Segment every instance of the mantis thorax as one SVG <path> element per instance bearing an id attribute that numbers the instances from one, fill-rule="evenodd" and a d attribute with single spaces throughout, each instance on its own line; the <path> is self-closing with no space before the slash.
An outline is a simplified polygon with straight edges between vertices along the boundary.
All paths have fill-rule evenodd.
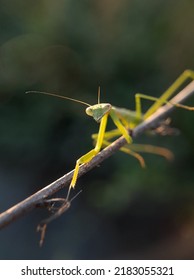
<path id="1" fill-rule="evenodd" d="M 86 108 L 86 114 L 93 117 L 95 121 L 100 122 L 103 116 L 109 112 L 111 110 L 112 106 L 111 104 L 107 103 L 101 103 L 97 104 L 90 106 Z"/>

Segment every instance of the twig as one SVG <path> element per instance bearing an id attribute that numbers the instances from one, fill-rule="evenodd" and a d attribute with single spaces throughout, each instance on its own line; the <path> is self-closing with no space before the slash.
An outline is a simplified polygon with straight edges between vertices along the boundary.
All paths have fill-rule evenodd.
<path id="1" fill-rule="evenodd" d="M 30 211 L 38 205 L 44 202 L 45 198 L 49 197 L 61 189 L 68 186 L 71 180 L 73 174 L 73 170 L 66 174 L 52 183 L 35 193 L 29 197 L 0 214 L 0 229 L 6 226 L 25 214 Z M 149 129 L 157 126 L 161 120 L 166 118 L 171 112 L 175 108 L 172 104 L 181 103 L 190 96 L 194 93 L 194 80 L 181 91 L 173 98 L 169 101 L 172 103 L 165 105 L 160 108 L 151 116 L 139 125 L 134 128 L 133 132 L 132 137 L 135 138 Z M 122 146 L 126 144 L 126 140 L 122 137 L 120 137 L 109 146 L 104 149 L 98 154 L 88 163 L 81 166 L 79 173 L 79 177 L 85 174 L 96 166 L 97 166 L 114 153 L 119 150 Z"/>
<path id="2" fill-rule="evenodd" d="M 71 204 L 72 201 L 79 195 L 82 190 L 81 190 L 70 200 L 63 198 L 55 198 L 46 200 L 45 202 L 49 204 L 48 205 L 51 203 L 50 211 L 51 209 L 52 211 L 52 204 L 56 202 L 59 202 L 63 204 L 49 217 L 41 221 L 37 227 L 37 232 L 38 230 L 41 234 L 40 242 L 39 243 L 41 247 L 42 245 L 45 237 L 46 229 L 48 225 L 48 224 L 60 216 L 70 208 Z"/>

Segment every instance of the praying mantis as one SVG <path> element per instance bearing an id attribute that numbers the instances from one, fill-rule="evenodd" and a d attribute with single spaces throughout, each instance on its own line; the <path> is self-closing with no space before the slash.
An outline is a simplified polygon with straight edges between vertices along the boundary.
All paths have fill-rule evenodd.
<path id="1" fill-rule="evenodd" d="M 167 150 L 163 148 L 159 147 L 155 147 L 147 145 L 132 145 L 132 136 L 131 138 L 129 131 L 131 131 L 138 125 L 147 119 L 163 105 L 168 103 L 172 104 L 169 100 L 172 95 L 189 79 L 194 79 L 194 71 L 190 70 L 185 70 L 163 94 L 158 98 L 147 95 L 140 93 L 135 93 L 135 111 L 130 110 L 125 108 L 121 108 L 114 106 L 109 103 L 100 103 L 100 87 L 98 93 L 98 103 L 94 105 L 91 105 L 85 102 L 68 97 L 62 96 L 55 94 L 44 92 L 30 91 L 27 93 L 39 93 L 58 97 L 66 99 L 77 102 L 83 104 L 88 107 L 86 109 L 86 114 L 92 117 L 99 124 L 99 128 L 98 133 L 91 135 L 95 142 L 95 147 L 79 158 L 76 162 L 74 171 L 72 179 L 68 191 L 66 200 L 68 201 L 69 195 L 72 188 L 75 188 L 77 182 L 80 166 L 89 162 L 99 153 L 102 148 L 111 144 L 111 140 L 116 137 L 123 136 L 125 139 L 127 144 L 123 147 L 120 148 L 120 150 L 137 158 L 142 166 L 146 165 L 145 164 L 143 158 L 136 152 L 132 150 L 132 148 L 136 149 L 138 152 L 145 151 L 162 155 L 167 158 L 171 158 L 171 153 Z M 154 102 L 145 113 L 142 113 L 141 100 L 148 100 Z M 110 131 L 106 131 L 107 121 L 110 116 L 113 122 L 116 127 L 116 129 Z M 192 107 L 180 104 L 173 104 L 174 106 L 182 108 L 188 110 L 194 110 L 194 107 Z"/>

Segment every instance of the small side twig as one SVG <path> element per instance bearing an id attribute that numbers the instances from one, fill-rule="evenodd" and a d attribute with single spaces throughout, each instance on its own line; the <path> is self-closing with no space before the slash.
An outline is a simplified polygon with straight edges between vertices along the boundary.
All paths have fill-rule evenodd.
<path id="1" fill-rule="evenodd" d="M 47 199 L 44 201 L 44 205 L 45 203 L 49 205 L 50 205 L 50 210 L 53 210 L 54 207 L 55 212 L 49 217 L 41 221 L 37 227 L 37 231 L 39 231 L 41 235 L 40 241 L 39 243 L 41 247 L 43 244 L 47 227 L 47 225 L 51 222 L 56 219 L 69 209 L 71 205 L 71 202 L 80 194 L 82 190 L 81 190 L 70 200 L 63 198 L 55 198 Z M 57 208 L 55 207 L 54 206 L 55 202 L 60 202 L 61 204 L 61 206 Z"/>
<path id="2" fill-rule="evenodd" d="M 58 191 L 63 188 L 69 186 L 74 170 L 71 171 L 42 189 L 35 193 L 29 197 L 0 214 L 0 229 L 3 228 L 27 213 L 37 206 L 39 204 L 43 203 L 46 198 L 51 196 Z M 139 125 L 133 130 L 132 137 L 135 138 L 153 127 L 157 127 L 161 120 L 169 116 L 169 115 L 175 107 L 171 104 L 181 103 L 190 96 L 194 93 L 194 80 L 182 90 L 173 98 L 169 101 L 172 103 L 165 105 L 160 108 L 151 116 Z M 109 146 L 104 149 L 98 154 L 88 163 L 81 166 L 79 173 L 79 177 L 85 174 L 96 166 L 97 166 L 126 144 L 126 140 L 122 137 L 120 137 Z"/>

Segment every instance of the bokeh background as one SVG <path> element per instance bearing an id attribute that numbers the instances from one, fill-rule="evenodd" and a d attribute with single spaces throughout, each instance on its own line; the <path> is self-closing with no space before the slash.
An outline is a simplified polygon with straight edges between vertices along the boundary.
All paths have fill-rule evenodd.
<path id="1" fill-rule="evenodd" d="M 158 97 L 186 68 L 194 69 L 194 22 L 193 18 L 194 0 L 144 0 L 103 0 L 93 1 L 57 0 L 20 1 L 0 0 L 0 21 L 0 212 L 4 211 L 74 168 L 75 160 L 92 148 L 91 134 L 97 131 L 98 125 L 85 114 L 85 106 L 68 101 L 36 94 L 26 95 L 25 90 L 42 90 L 69 96 L 93 104 L 97 102 L 97 87 L 101 86 L 101 100 L 121 107 L 134 108 L 134 95 L 137 91 Z M 142 169 L 135 159 L 119 152 L 83 177 L 78 180 L 77 190 L 84 190 L 72 204 L 71 210 L 49 225 L 44 245 L 39 249 L 39 234 L 35 232 L 37 224 L 49 214 L 44 210 L 37 209 L 0 231 L 0 259 L 194 259 L 194 253 L 194 116 L 193 112 L 176 109 L 171 116 L 173 126 L 180 130 L 180 136 L 152 137 L 142 136 L 136 139 L 136 143 L 145 143 L 167 147 L 173 151 L 175 158 L 171 163 L 160 157 L 152 155 L 145 155 L 147 169 Z M 193 96 L 185 103 L 194 106 Z M 145 109 L 150 106 L 150 102 L 144 102 Z M 65 196 L 66 190 L 59 194 Z"/>

